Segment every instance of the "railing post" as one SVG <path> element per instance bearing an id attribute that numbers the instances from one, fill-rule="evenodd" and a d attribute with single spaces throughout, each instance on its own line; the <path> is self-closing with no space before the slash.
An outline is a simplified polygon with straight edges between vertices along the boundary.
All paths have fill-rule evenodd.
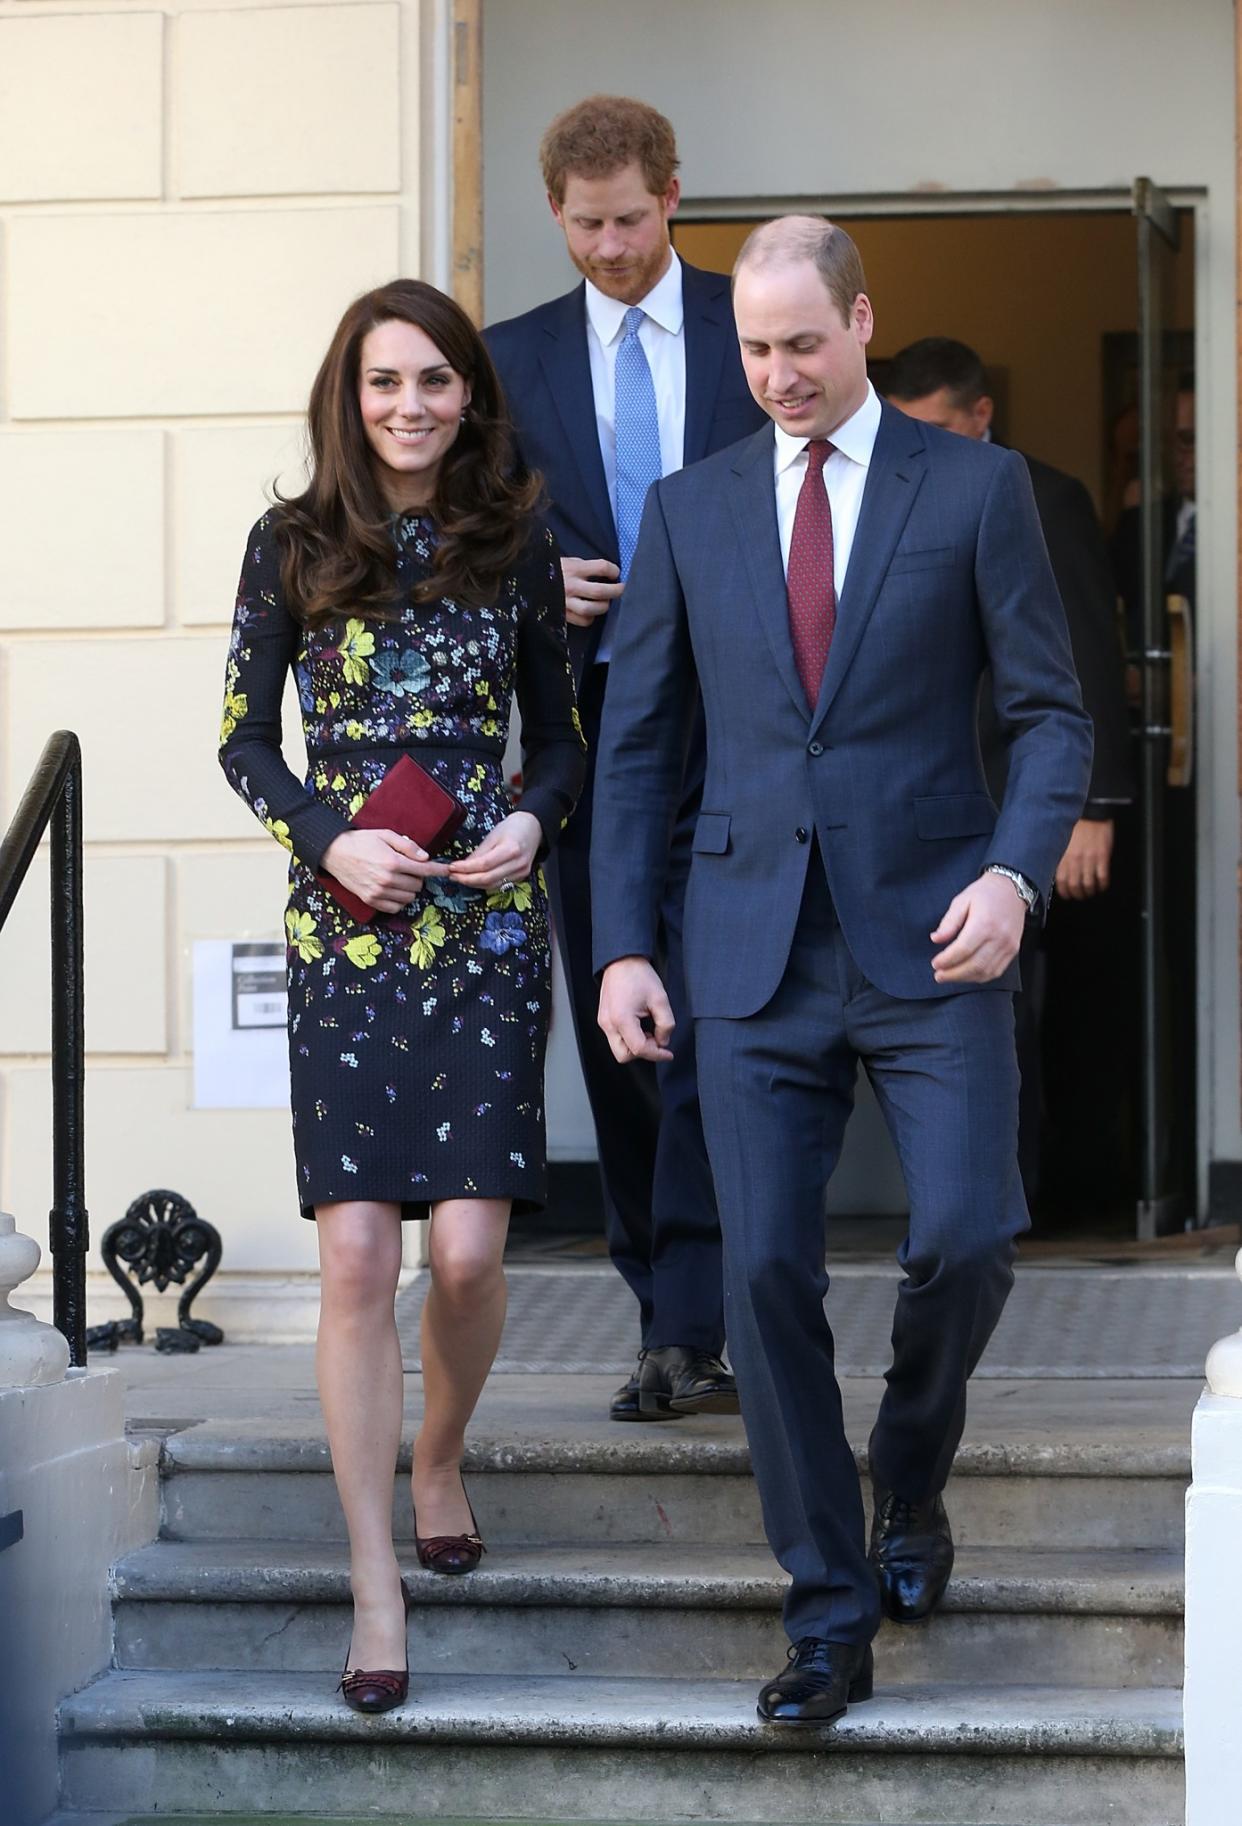
<path id="1" fill-rule="evenodd" d="M 53 1278 L 54 1323 L 69 1341 L 71 1365 L 78 1368 L 86 1365 L 86 1260 L 89 1232 L 84 1186 L 84 1105 L 85 1051 L 84 1030 L 81 757 L 75 736 L 71 760 L 51 820 L 51 908 L 53 1159 L 54 1179 L 50 1226 Z"/>
<path id="2" fill-rule="evenodd" d="M 1207 1387 L 1195 1410 L 1192 1433 L 1192 1482 L 1186 1501 L 1186 1628 L 1184 1709 L 1187 1805 L 1186 1826 L 1235 1826 L 1242 1783 L 1242 1740 L 1237 1721 L 1237 1657 L 1242 1635 L 1242 1587 L 1237 1570 L 1238 1541 L 1242 1539 L 1242 1329 L 1214 1345 L 1207 1358 Z M 1242 1279 L 1241 1250 L 1234 1265 Z"/>
<path id="3" fill-rule="evenodd" d="M 42 1387 L 63 1381 L 69 1358 L 69 1346 L 60 1331 L 37 1320 L 30 1312 L 9 1306 L 9 1295 L 36 1270 L 41 1252 L 36 1240 L 17 1232 L 14 1218 L 0 1211 L 0 1390 Z"/>

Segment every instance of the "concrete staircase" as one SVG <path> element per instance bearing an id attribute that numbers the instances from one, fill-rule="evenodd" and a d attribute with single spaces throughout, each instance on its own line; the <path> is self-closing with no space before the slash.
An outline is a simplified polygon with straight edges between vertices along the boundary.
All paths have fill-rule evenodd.
<path id="1" fill-rule="evenodd" d="M 877 1645 L 877 1696 L 831 1732 L 780 1733 L 757 1723 L 754 1690 L 782 1662 L 781 1577 L 764 1545 L 740 1428 L 718 1420 L 680 1428 L 586 1427 L 481 1437 L 472 1454 L 471 1493 L 491 1549 L 477 1575 L 454 1582 L 420 1572 L 411 1549 L 402 1556 L 414 1593 L 409 1706 L 378 1720 L 355 1717 L 333 1693 L 350 1628 L 343 1529 L 323 1441 L 312 1427 L 210 1422 L 168 1436 L 163 1447 L 163 1536 L 115 1568 L 115 1668 L 61 1708 L 64 1805 L 74 1816 L 244 1812 L 384 1819 L 817 1822 L 838 1826 L 1170 1826 L 1183 1815 L 1180 1720 L 1183 1496 L 1189 1467 L 1186 1441 L 1135 1428 L 1050 1442 L 992 1433 L 965 1446 L 947 1499 L 961 1553 L 945 1611 L 925 1628 L 884 1630 Z M 410 1516 L 402 1477 L 393 1501 L 398 1536 L 409 1546 Z"/>

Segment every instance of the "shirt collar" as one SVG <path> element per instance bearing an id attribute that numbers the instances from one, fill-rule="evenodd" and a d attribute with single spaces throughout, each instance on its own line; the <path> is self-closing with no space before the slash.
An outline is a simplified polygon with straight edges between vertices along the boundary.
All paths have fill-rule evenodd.
<path id="1" fill-rule="evenodd" d="M 835 450 L 865 468 L 869 466 L 881 418 L 881 404 L 872 384 L 868 380 L 866 397 L 860 407 L 831 434 L 831 441 Z M 775 470 L 779 475 L 801 457 L 810 439 L 791 435 L 775 423 Z"/>
<path id="2" fill-rule="evenodd" d="M 640 308 L 661 328 L 673 335 L 681 334 L 684 318 L 682 267 L 677 255 L 670 250 L 670 264 L 660 280 L 639 303 Z M 602 345 L 609 346 L 620 334 L 628 306 L 622 301 L 608 297 L 588 280 L 586 284 L 586 308 L 589 321 Z"/>

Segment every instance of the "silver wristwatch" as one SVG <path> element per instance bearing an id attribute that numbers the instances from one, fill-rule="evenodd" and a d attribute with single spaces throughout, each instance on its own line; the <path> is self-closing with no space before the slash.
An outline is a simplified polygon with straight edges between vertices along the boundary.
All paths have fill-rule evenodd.
<path id="1" fill-rule="evenodd" d="M 982 872 L 1002 876 L 1011 882 L 1024 904 L 1028 915 L 1034 913 L 1039 897 L 1038 889 L 1020 872 L 1000 863 L 991 863 Z"/>

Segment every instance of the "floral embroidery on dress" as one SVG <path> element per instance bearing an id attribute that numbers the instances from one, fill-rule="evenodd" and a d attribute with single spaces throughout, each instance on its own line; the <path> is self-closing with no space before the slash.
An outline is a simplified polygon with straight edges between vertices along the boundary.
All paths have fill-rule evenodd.
<path id="1" fill-rule="evenodd" d="M 314 962 L 323 956 L 324 948 L 322 939 L 316 935 L 317 920 L 308 912 L 300 912 L 291 908 L 285 913 L 285 922 L 290 948 L 298 954 L 304 962 Z"/>
<path id="2" fill-rule="evenodd" d="M 509 950 L 518 948 L 526 942 L 527 933 L 520 917 L 514 912 L 504 913 L 491 912 L 487 916 L 479 942 L 484 949 L 502 957 Z"/>
<path id="3" fill-rule="evenodd" d="M 527 912 L 532 905 L 533 889 L 529 879 L 513 883 L 509 888 L 498 888 L 487 896 L 486 905 L 489 910 L 501 911 L 511 909 L 519 913 Z"/>
<path id="4" fill-rule="evenodd" d="M 394 527 L 398 596 L 386 616 L 345 615 L 308 629 L 283 607 L 275 515 L 257 526 L 246 556 L 227 658 L 220 755 L 228 778 L 269 833 L 291 853 L 286 928 L 291 1072 L 299 1196 L 304 1212 L 332 1199 L 390 1199 L 415 1205 L 469 1191 L 539 1204 L 544 1170 L 542 1070 L 552 990 L 547 895 L 543 872 L 488 893 L 434 876 L 409 906 L 359 925 L 318 877 L 322 856 L 403 751 L 418 760 L 465 808 L 466 817 L 445 856 L 466 855 L 512 808 L 502 765 L 513 688 L 529 690 L 535 741 L 522 768 L 529 802 L 550 840 L 571 808 L 581 778 L 583 745 L 575 718 L 558 560 L 551 542 L 533 547 L 486 605 L 414 600 L 413 587 L 434 564 L 434 530 L 428 519 L 408 515 Z M 291 774 L 281 752 L 280 705 L 292 669 L 309 763 L 304 782 Z"/>
<path id="5" fill-rule="evenodd" d="M 379 652 L 372 664 L 372 676 L 377 689 L 396 696 L 407 695 L 416 696 L 425 691 L 431 679 L 431 668 L 425 657 L 413 647 L 404 651 L 389 649 Z"/>
<path id="6" fill-rule="evenodd" d="M 363 932 L 344 942 L 343 947 L 344 955 L 355 965 L 361 969 L 369 968 L 377 963 L 382 955 L 382 948 L 378 936 L 372 932 Z"/>
<path id="7" fill-rule="evenodd" d="M 439 911 L 433 907 L 423 908 L 411 925 L 410 957 L 413 963 L 425 969 L 433 962 L 436 950 L 445 945 L 445 928 Z"/>
<path id="8" fill-rule="evenodd" d="M 375 635 L 363 620 L 351 619 L 346 624 L 345 635 L 338 649 L 342 659 L 344 676 L 349 683 L 362 686 L 368 683 L 370 676 L 368 657 L 375 652 Z"/>

